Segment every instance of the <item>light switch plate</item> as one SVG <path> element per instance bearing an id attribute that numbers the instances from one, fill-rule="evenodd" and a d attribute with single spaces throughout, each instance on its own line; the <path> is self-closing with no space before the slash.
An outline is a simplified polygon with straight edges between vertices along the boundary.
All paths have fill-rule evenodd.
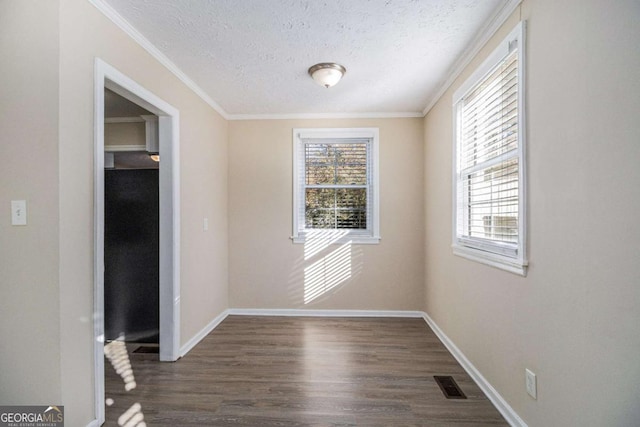
<path id="1" fill-rule="evenodd" d="M 25 200 L 11 200 L 11 215 L 12 225 L 17 226 L 22 226 L 27 225 L 27 209 Z"/>
<path id="2" fill-rule="evenodd" d="M 537 383 L 536 374 L 529 370 L 530 369 L 525 369 L 525 374 L 526 388 L 527 392 L 532 398 L 537 399 Z"/>

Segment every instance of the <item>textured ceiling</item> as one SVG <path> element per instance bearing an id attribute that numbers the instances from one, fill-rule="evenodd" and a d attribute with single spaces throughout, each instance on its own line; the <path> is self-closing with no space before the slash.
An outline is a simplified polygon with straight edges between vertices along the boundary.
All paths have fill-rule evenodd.
<path id="1" fill-rule="evenodd" d="M 166 56 L 229 115 L 341 114 L 352 113 L 421 113 L 447 78 L 456 61 L 483 27 L 507 1 L 503 0 L 165 0 L 104 0 Z M 347 68 L 347 74 L 337 86 L 326 89 L 314 83 L 307 73 L 308 67 L 319 62 L 338 62 Z"/>

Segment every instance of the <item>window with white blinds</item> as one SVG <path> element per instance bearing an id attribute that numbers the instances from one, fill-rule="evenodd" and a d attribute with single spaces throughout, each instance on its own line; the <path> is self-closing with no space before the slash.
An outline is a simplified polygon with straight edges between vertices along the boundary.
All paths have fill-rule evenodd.
<path id="1" fill-rule="evenodd" d="M 492 54 L 454 95 L 455 137 L 455 155 L 454 240 L 453 245 L 455 253 L 521 274 L 525 274 L 524 169 L 524 61 L 523 23 L 520 23 Z"/>
<path id="2" fill-rule="evenodd" d="M 378 133 L 377 129 L 294 129 L 294 223 L 293 238 L 296 243 L 304 241 L 306 233 L 311 230 L 339 230 L 342 237 L 369 243 L 379 240 L 377 229 L 377 155 Z"/>

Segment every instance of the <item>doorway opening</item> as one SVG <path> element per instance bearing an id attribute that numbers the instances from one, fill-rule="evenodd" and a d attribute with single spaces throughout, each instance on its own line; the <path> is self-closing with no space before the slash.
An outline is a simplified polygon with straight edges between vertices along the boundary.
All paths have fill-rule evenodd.
<path id="1" fill-rule="evenodd" d="M 105 421 L 105 333 L 112 333 L 105 329 L 105 164 L 110 165 L 116 155 L 105 154 L 105 93 L 113 93 L 149 113 L 146 117 L 155 122 L 157 146 L 157 153 L 161 160 L 157 169 L 158 255 L 157 271 L 158 293 L 158 325 L 159 359 L 163 361 L 174 361 L 179 358 L 180 292 L 180 260 L 179 245 L 180 241 L 179 190 L 179 111 L 131 79 L 100 59 L 96 59 L 95 65 L 94 120 L 94 234 L 94 371 L 96 419 L 100 425 Z M 135 147 L 125 147 L 124 151 L 136 151 Z M 135 156 L 129 159 L 135 161 Z"/>
<path id="2" fill-rule="evenodd" d="M 105 88 L 105 124 L 104 139 L 105 143 L 104 196 L 104 303 L 105 345 L 115 340 L 126 342 L 130 346 L 137 344 L 154 345 L 157 352 L 159 343 L 159 191 L 158 116 Z"/>

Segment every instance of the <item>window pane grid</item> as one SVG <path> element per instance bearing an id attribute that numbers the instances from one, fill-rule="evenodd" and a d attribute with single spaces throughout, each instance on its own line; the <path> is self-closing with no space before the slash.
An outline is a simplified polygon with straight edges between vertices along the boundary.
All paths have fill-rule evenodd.
<path id="1" fill-rule="evenodd" d="M 367 143 L 307 143 L 305 146 L 305 182 L 307 185 L 314 184 L 366 184 L 367 180 Z"/>
<path id="2" fill-rule="evenodd" d="M 518 183 L 518 106 L 517 63 L 514 51 L 497 69 L 469 95 L 463 99 L 461 107 L 461 138 L 459 164 L 464 194 L 465 218 L 464 235 L 470 238 L 506 243 L 518 241 L 518 208 L 519 204 Z M 491 160 L 508 154 L 508 158 L 497 164 Z M 470 169 L 475 169 L 470 173 L 463 172 Z"/>
<path id="3" fill-rule="evenodd" d="M 305 229 L 347 229 L 358 230 L 367 229 L 369 170 L 368 156 L 369 144 L 365 142 L 313 142 L 304 143 L 305 168 L 304 173 L 305 190 L 304 225 Z"/>
<path id="4" fill-rule="evenodd" d="M 520 22 L 471 75 L 453 94 L 454 110 L 454 184 L 452 249 L 455 255 L 521 275 L 526 275 L 526 194 L 525 130 L 525 66 L 524 22 Z"/>
<path id="5" fill-rule="evenodd" d="M 466 190 L 467 198 L 466 208 L 467 212 L 467 236 L 495 241 L 512 242 L 518 242 L 518 212 L 519 198 L 518 159 L 516 158 L 489 168 L 467 175 L 463 185 Z"/>

